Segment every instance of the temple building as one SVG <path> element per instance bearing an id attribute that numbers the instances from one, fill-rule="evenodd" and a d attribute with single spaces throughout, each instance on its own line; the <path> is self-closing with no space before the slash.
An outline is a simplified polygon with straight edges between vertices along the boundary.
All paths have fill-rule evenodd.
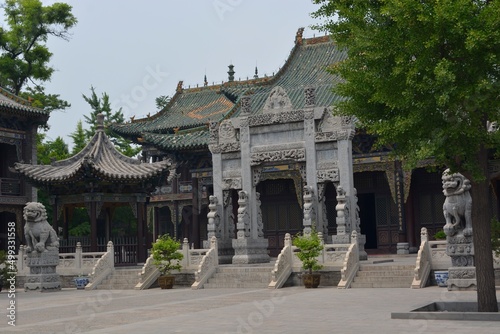
<path id="1" fill-rule="evenodd" d="M 274 76 L 234 81 L 234 66 L 230 64 L 228 81 L 221 84 L 192 88 L 186 88 L 180 81 L 175 94 L 165 108 L 151 116 L 112 126 L 113 131 L 143 146 L 144 161 L 154 162 L 169 157 L 177 166 L 175 179 L 158 186 L 148 206 L 155 236 L 167 232 L 180 238 L 187 237 L 195 247 L 201 247 L 211 234 L 221 239 L 220 258 L 223 262 L 243 263 L 260 262 L 278 254 L 283 245 L 284 234 L 317 229 L 329 241 L 347 241 L 349 232 L 356 229 L 363 235 L 360 239 L 367 253 L 396 253 L 399 246 L 405 251 L 415 251 L 420 243 L 420 229 L 425 226 L 431 235 L 444 226 L 442 208 L 443 198 L 440 171 L 431 172 L 424 167 L 432 165 L 431 160 L 422 163 L 422 167 L 409 172 L 403 169 L 403 164 L 390 156 L 390 148 L 374 150 L 372 137 L 359 128 L 355 129 L 355 122 L 352 118 L 334 116 L 332 106 L 339 98 L 331 90 L 340 79 L 327 73 L 327 68 L 347 56 L 328 36 L 304 38 L 300 28 L 295 37 L 295 43 L 285 64 Z M 347 215 L 339 220 L 339 204 L 345 205 Z M 209 205 L 216 209 L 210 214 L 218 219 L 208 223 Z M 496 213 L 496 200 L 492 200 L 492 211 Z M 342 204 L 339 198 L 346 198 Z"/>
<path id="2" fill-rule="evenodd" d="M 30 184 L 22 181 L 16 173 L 10 169 L 16 162 L 36 163 L 37 159 L 36 150 L 36 136 L 38 127 L 46 125 L 49 118 L 49 113 L 43 110 L 32 107 L 30 102 L 14 95 L 0 87 L 0 212 L 0 250 L 7 250 L 7 243 L 9 239 L 8 229 L 10 221 L 16 223 L 15 246 L 19 247 L 23 234 L 23 208 L 26 202 L 37 200 L 36 191 Z"/>

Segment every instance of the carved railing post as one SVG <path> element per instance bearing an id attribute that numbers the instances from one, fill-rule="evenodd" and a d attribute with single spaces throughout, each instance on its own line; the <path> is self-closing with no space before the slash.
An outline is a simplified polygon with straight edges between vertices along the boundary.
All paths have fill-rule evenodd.
<path id="1" fill-rule="evenodd" d="M 277 260 L 273 269 L 271 273 L 272 278 L 268 288 L 278 289 L 282 287 L 292 272 L 293 259 L 292 242 L 291 235 L 288 233 L 286 233 L 284 241 L 284 247 L 278 256 Z"/>
<path id="2" fill-rule="evenodd" d="M 82 249 L 81 242 L 77 242 L 75 252 L 75 268 L 77 269 L 81 269 L 82 267 Z"/>
<path id="3" fill-rule="evenodd" d="M 416 264 L 414 271 L 414 278 L 410 288 L 423 288 L 426 284 L 432 267 L 431 258 L 430 248 L 428 240 L 428 234 L 427 230 L 424 226 L 421 230 L 421 244 L 417 255 Z"/>

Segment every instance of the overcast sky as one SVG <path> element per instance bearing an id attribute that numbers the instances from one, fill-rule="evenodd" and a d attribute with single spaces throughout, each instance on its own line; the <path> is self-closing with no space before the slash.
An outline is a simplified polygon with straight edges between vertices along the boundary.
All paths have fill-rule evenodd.
<path id="1" fill-rule="evenodd" d="M 309 14 L 318 8 L 308 0 L 152 0 L 96 0 L 74 1 L 64 1 L 73 6 L 73 13 L 78 19 L 78 25 L 71 30 L 72 36 L 69 42 L 53 38 L 47 43 L 53 55 L 51 63 L 56 70 L 50 83 L 46 83 L 46 92 L 54 94 L 71 103 L 72 107 L 63 112 L 53 112 L 49 120 L 50 129 L 47 134 L 47 139 L 52 140 L 60 136 L 72 147 L 72 140 L 67 136 L 75 130 L 78 120 L 84 121 L 83 115 L 90 112 L 89 105 L 82 99 L 82 94 L 89 95 L 91 86 L 95 87 L 98 94 L 108 93 L 115 109 L 122 107 L 124 115 L 127 120 L 134 115 L 138 118 L 156 112 L 155 98 L 162 95 L 172 96 L 179 81 L 184 80 L 184 87 L 202 85 L 205 73 L 209 84 L 227 81 L 228 64 L 234 63 L 235 79 L 253 77 L 256 64 L 260 76 L 271 75 L 283 66 L 293 46 L 296 31 L 300 27 L 305 27 L 304 37 L 323 34 L 308 27 L 316 21 Z M 56 1 L 43 1 L 45 5 Z"/>

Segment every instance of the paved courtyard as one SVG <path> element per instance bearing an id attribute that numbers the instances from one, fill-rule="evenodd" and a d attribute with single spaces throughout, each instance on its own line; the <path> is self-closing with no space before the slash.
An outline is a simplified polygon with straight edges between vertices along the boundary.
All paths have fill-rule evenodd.
<path id="1" fill-rule="evenodd" d="M 430 287 L 418 290 L 406 289 L 354 289 L 342 290 L 332 287 L 321 287 L 317 289 L 306 289 L 302 287 L 290 287 L 278 290 L 258 289 L 217 289 L 191 290 L 183 287 L 170 290 L 153 289 L 141 291 L 127 290 L 103 290 L 85 291 L 73 289 L 64 289 L 59 292 L 45 293 L 17 291 L 16 295 L 15 328 L 8 325 L 8 308 L 10 299 L 5 291 L 0 294 L 1 318 L 0 333 L 107 333 L 302 333 L 496 333 L 500 331 L 500 322 L 421 320 L 391 320 L 391 312 L 406 311 L 432 301 L 473 301 L 476 297 L 476 292 L 448 292 L 446 288 Z"/>

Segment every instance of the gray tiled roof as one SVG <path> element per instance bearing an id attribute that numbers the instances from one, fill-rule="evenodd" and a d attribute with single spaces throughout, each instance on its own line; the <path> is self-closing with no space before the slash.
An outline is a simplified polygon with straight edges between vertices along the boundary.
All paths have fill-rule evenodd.
<path id="1" fill-rule="evenodd" d="M 73 157 L 55 162 L 50 165 L 37 165 L 18 163 L 14 166 L 15 170 L 35 184 L 69 184 L 84 180 L 86 177 L 95 176 L 101 181 L 127 183 L 136 183 L 141 181 L 145 181 L 158 176 L 171 167 L 171 161 L 163 161 L 152 163 L 143 163 L 136 159 L 127 157 L 117 151 L 103 130 L 102 126 L 98 126 L 96 133 L 92 139 L 85 148 Z"/>
<path id="2" fill-rule="evenodd" d="M 32 107 L 29 101 L 27 101 L 15 95 L 0 87 L 0 109 L 4 112 L 8 112 L 12 114 L 24 115 L 32 119 L 39 119 L 39 124 L 45 124 L 49 117 L 49 112 L 38 108 Z"/>

